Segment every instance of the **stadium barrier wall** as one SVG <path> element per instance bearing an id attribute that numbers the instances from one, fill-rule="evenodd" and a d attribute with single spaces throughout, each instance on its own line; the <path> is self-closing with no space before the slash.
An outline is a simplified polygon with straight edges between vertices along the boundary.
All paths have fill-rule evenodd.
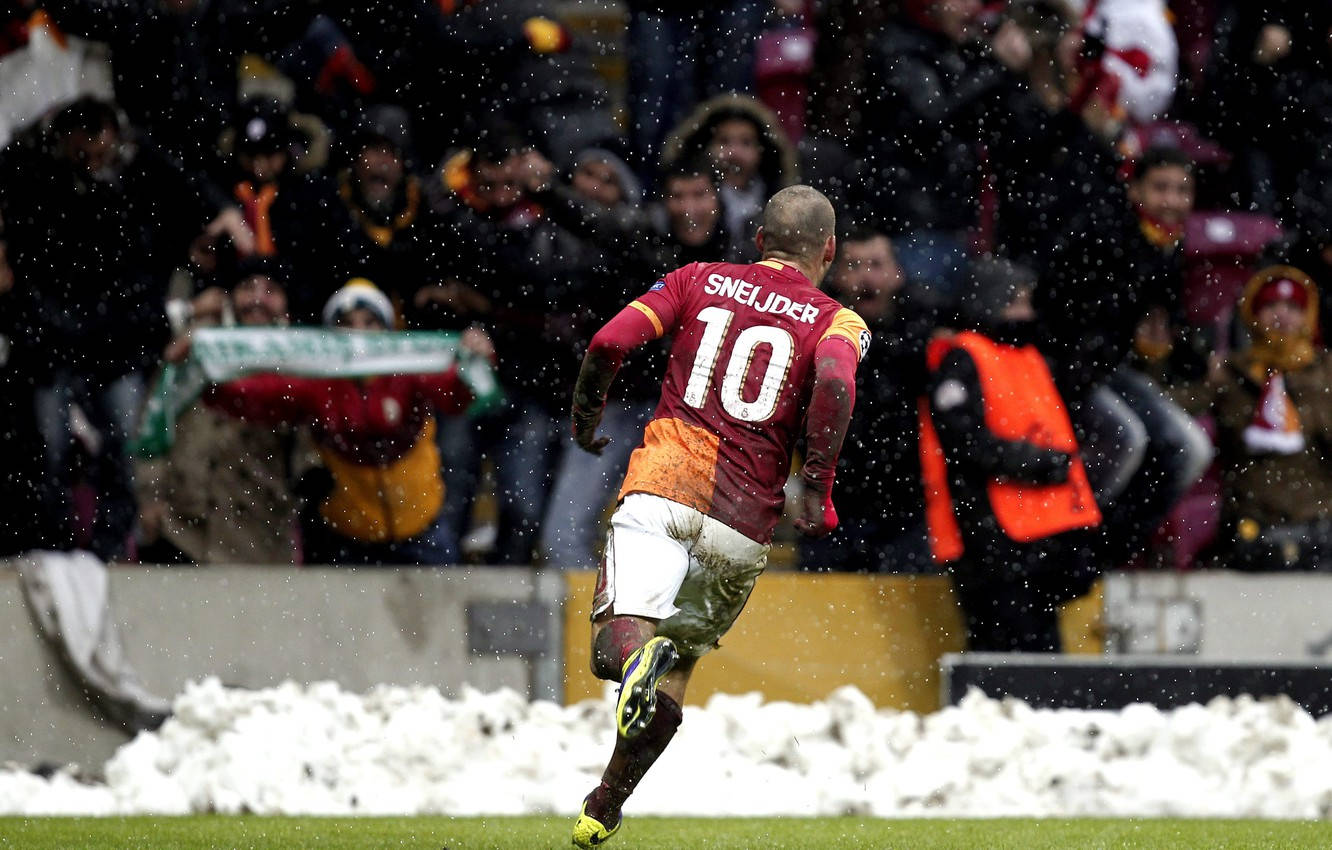
<path id="1" fill-rule="evenodd" d="M 1306 572 L 1276 573 L 1248 573 L 1221 571 L 1200 571 L 1187 573 L 1124 572 L 1107 576 L 1104 589 L 1106 645 L 1112 653 L 1174 653 L 1194 655 L 1203 660 L 1278 659 L 1332 662 L 1332 575 Z"/>
<path id="2" fill-rule="evenodd" d="M 248 567 L 169 568 L 113 566 L 110 570 L 110 605 L 130 660 L 149 691 L 170 698 L 190 682 L 213 674 L 229 685 L 261 689 L 289 680 L 303 683 L 330 680 L 359 693 L 381 684 L 429 684 L 455 695 L 464 684 L 486 691 L 507 687 L 538 697 L 558 700 L 562 692 L 561 620 L 558 615 L 565 591 L 561 575 L 521 568 L 431 569 L 252 568 Z M 129 735 L 102 717 L 84 697 L 82 688 L 61 664 L 54 648 L 39 638 L 14 569 L 0 569 L 0 671 L 4 696 L 0 703 L 0 761 L 72 763 L 99 767 Z"/>
<path id="3" fill-rule="evenodd" d="M 1315 717 L 1332 713 L 1332 664 L 1286 659 L 1253 660 L 1206 660 L 1191 656 L 1165 655 L 1107 655 L 1103 656 L 1025 655 L 995 653 L 949 654 L 942 659 L 944 701 L 956 705 L 973 686 L 992 697 L 1014 697 L 1036 708 L 1119 709 L 1134 703 L 1148 703 L 1164 710 L 1194 703 L 1206 703 L 1217 696 L 1287 696 Z"/>
<path id="4" fill-rule="evenodd" d="M 760 578 L 745 609 L 718 651 L 701 660 L 691 681 L 688 702 L 700 705 L 715 693 L 762 692 L 767 699 L 806 703 L 826 698 L 837 687 L 853 683 L 877 705 L 928 713 L 941 707 L 939 657 L 964 648 L 962 620 L 947 577 L 940 575 L 871 575 L 770 572 Z M 570 604 L 566 608 L 564 656 L 566 660 L 565 701 L 569 703 L 601 695 L 606 685 L 591 676 L 588 617 L 596 573 L 569 573 Z M 1060 618 L 1065 648 L 1072 653 L 1100 653 L 1099 600 L 1098 591 L 1065 607 Z"/>
<path id="5" fill-rule="evenodd" d="M 485 567 L 467 569 L 213 568 L 113 567 L 109 570 L 111 611 L 130 661 L 149 692 L 171 698 L 190 681 L 214 675 L 230 686 L 255 688 L 330 680 L 351 691 L 364 692 L 379 684 L 434 685 L 450 696 L 466 685 L 486 691 L 507 687 L 536 698 L 571 701 L 600 696 L 605 687 L 588 673 L 588 610 L 595 578 L 594 572 Z M 700 704 L 714 693 L 760 691 L 770 700 L 821 700 L 840 685 L 855 684 L 880 705 L 927 712 L 940 707 L 939 657 L 962 646 L 961 619 L 944 576 L 819 575 L 775 571 L 764 575 L 722 650 L 700 663 L 689 700 Z M 0 564 L 0 673 L 4 682 L 0 711 L 0 762 L 101 765 L 130 735 L 97 712 L 51 646 L 39 637 L 15 571 Z M 1064 613 L 1065 642 L 1074 651 L 1099 653 L 1099 599 L 1094 596 L 1071 605 Z"/>

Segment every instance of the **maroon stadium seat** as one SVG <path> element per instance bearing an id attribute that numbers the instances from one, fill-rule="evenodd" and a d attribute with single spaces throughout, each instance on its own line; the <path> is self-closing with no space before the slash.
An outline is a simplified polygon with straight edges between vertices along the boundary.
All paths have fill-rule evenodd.
<path id="1" fill-rule="evenodd" d="M 1144 151 L 1153 147 L 1166 147 L 1180 150 L 1186 154 L 1198 165 L 1204 167 L 1224 167 L 1232 160 L 1232 154 L 1218 143 L 1203 136 L 1195 126 L 1186 122 L 1158 121 L 1131 128 L 1126 131 L 1121 143 L 1125 157 L 1133 161 Z"/>
<path id="2" fill-rule="evenodd" d="M 814 29 L 802 26 L 771 29 L 760 34 L 756 48 L 756 91 L 758 98 L 778 115 L 783 128 L 793 143 L 799 142 L 805 133 L 808 78 L 813 68 L 816 38 Z"/>
<path id="3" fill-rule="evenodd" d="M 1190 324 L 1201 327 L 1211 326 L 1223 331 L 1229 321 L 1242 287 L 1252 273 L 1254 263 L 1264 248 L 1283 234 L 1280 225 L 1273 217 L 1251 213 L 1210 211 L 1193 213 L 1186 223 L 1183 245 L 1185 272 L 1183 299 L 1185 313 Z"/>
<path id="4" fill-rule="evenodd" d="M 1198 568 L 1198 556 L 1212 544 L 1218 533 L 1221 520 L 1222 491 L 1218 465 L 1214 463 L 1199 482 L 1174 506 L 1156 536 L 1156 543 L 1166 554 L 1165 568 L 1183 571 Z M 1216 438 L 1215 422 L 1209 415 L 1197 420 L 1214 443 Z"/>

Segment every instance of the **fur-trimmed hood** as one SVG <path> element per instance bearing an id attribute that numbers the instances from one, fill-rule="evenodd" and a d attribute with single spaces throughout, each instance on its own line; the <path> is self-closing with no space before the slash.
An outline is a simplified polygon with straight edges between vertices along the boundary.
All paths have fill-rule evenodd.
<path id="1" fill-rule="evenodd" d="M 763 151 L 759 166 L 759 173 L 769 194 L 799 181 L 799 168 L 795 147 L 782 129 L 777 115 L 758 100 L 748 95 L 728 93 L 704 101 L 671 132 L 664 145 L 662 159 L 664 164 L 690 160 L 706 153 L 710 137 L 717 126 L 724 121 L 733 118 L 749 120 L 757 126 Z"/>

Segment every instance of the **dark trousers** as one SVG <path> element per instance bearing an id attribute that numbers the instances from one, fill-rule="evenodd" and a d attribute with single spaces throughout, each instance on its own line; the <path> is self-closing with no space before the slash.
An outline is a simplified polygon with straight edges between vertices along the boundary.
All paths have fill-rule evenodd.
<path id="1" fill-rule="evenodd" d="M 1016 543 L 1002 534 L 968 536 L 965 555 L 948 567 L 956 596 L 963 613 L 967 632 L 967 650 L 981 652 L 1061 652 L 1062 645 L 1058 629 L 1058 611 L 1060 604 L 1087 594 L 1098 573 L 1092 557 L 1092 537 L 1086 532 L 1078 531 L 1027 544 Z"/>
<path id="2" fill-rule="evenodd" d="M 1125 561 L 1146 543 L 1174 505 L 1204 474 L 1214 454 L 1207 433 L 1145 375 L 1124 365 L 1072 408 L 1092 486 L 1103 510 L 1107 560 L 1114 563 Z"/>

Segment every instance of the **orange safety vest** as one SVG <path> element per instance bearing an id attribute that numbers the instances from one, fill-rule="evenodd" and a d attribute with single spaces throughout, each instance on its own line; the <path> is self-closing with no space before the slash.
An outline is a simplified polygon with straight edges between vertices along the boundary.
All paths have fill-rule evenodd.
<path id="1" fill-rule="evenodd" d="M 1074 529 L 1096 527 L 1102 520 L 1081 459 L 1077 454 L 1078 446 L 1070 419 L 1044 359 L 1034 346 L 1015 347 L 997 343 L 977 333 L 965 332 L 932 342 L 926 354 L 930 371 L 936 370 L 949 352 L 957 347 L 969 352 L 976 366 L 982 391 L 985 423 L 997 438 L 1022 441 L 1072 454 L 1073 458 L 1067 482 L 1061 484 L 1043 485 L 995 479 L 988 483 L 989 503 L 1002 530 L 1015 542 L 1028 543 Z M 948 563 L 960 557 L 965 551 L 949 488 L 943 450 L 931 418 L 928 398 L 919 401 L 920 451 L 931 550 L 937 563 Z"/>

